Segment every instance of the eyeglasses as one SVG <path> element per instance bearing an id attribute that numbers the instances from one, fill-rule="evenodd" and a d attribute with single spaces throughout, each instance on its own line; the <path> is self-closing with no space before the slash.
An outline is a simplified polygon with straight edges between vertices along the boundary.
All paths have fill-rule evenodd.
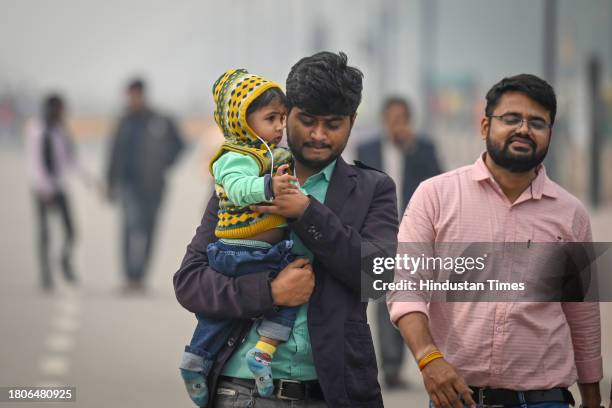
<path id="1" fill-rule="evenodd" d="M 522 126 L 523 122 L 527 122 L 528 128 L 535 132 L 543 132 L 551 128 L 553 126 L 545 121 L 545 120 L 537 118 L 531 119 L 524 119 L 521 115 L 510 113 L 500 115 L 489 115 L 488 118 L 495 118 L 501 121 L 505 125 L 518 128 Z"/>

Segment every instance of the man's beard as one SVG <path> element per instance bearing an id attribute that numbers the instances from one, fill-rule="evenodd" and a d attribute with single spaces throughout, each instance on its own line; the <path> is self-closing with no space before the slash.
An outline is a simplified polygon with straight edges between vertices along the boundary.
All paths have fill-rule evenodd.
<path id="1" fill-rule="evenodd" d="M 329 144 L 314 142 L 305 142 L 301 145 L 295 144 L 289 134 L 289 129 L 287 129 L 287 143 L 291 152 L 297 161 L 298 161 L 303 165 L 311 169 L 320 170 L 324 168 L 339 157 L 344 147 L 338 151 L 334 152 Z M 303 151 L 304 147 L 319 147 L 328 148 L 330 151 L 330 156 L 324 159 L 309 159 L 304 156 Z"/>
<path id="2" fill-rule="evenodd" d="M 486 144 L 487 152 L 493 161 L 499 166 L 513 173 L 522 173 L 527 172 L 535 168 L 542 163 L 547 154 L 549 146 L 547 145 L 545 149 L 540 152 L 537 151 L 537 145 L 527 137 L 522 137 L 522 138 L 530 143 L 532 150 L 531 154 L 526 156 L 518 156 L 510 151 L 510 145 L 514 138 L 521 137 L 515 133 L 505 141 L 503 148 L 500 149 L 492 142 L 489 131 L 486 138 Z"/>

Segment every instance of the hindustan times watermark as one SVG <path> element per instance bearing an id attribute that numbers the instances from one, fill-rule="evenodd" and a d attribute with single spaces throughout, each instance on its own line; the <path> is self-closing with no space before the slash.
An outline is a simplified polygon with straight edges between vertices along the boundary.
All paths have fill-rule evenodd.
<path id="1" fill-rule="evenodd" d="M 612 242 L 573 242 L 537 243 L 527 240 L 523 242 L 476 242 L 446 243 L 367 242 L 362 244 L 361 277 L 362 297 L 364 301 L 385 297 L 389 301 L 459 302 L 464 301 L 507 302 L 539 302 L 558 301 L 567 302 L 612 301 Z"/>
<path id="2" fill-rule="evenodd" d="M 525 282 L 503 282 L 494 279 L 490 279 L 485 282 L 470 282 L 465 280 L 460 282 L 453 282 L 446 280 L 442 282 L 438 282 L 433 280 L 420 280 L 417 282 L 409 280 L 400 280 L 396 282 L 384 282 L 380 279 L 373 282 L 373 288 L 378 291 L 385 291 L 389 290 L 396 291 L 483 291 L 525 291 Z"/>

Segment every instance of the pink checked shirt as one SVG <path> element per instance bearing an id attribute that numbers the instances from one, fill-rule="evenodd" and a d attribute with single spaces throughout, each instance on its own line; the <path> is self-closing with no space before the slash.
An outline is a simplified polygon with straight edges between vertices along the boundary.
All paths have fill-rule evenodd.
<path id="1" fill-rule="evenodd" d="M 445 355 L 446 360 L 455 367 L 469 385 L 518 390 L 549 389 L 555 387 L 567 387 L 578 381 L 582 383 L 598 382 L 602 377 L 601 337 L 599 303 L 572 303 L 484 302 L 428 303 L 392 301 L 401 297 L 396 291 L 387 295 L 391 319 L 395 324 L 403 316 L 412 312 L 421 312 L 428 316 L 430 329 L 436 344 Z M 475 163 L 424 181 L 415 192 L 405 213 L 398 235 L 399 242 L 531 242 L 555 242 L 560 237 L 565 241 L 583 242 L 592 240 L 589 219 L 586 210 L 578 200 L 548 178 L 542 165 L 534 181 L 514 203 L 510 203 L 486 167 L 483 154 Z M 395 280 L 403 279 L 404 270 L 397 270 Z"/>

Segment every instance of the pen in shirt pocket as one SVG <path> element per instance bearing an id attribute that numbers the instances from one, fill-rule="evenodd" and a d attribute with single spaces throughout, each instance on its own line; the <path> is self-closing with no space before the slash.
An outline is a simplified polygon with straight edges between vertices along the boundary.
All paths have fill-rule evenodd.
<path id="1" fill-rule="evenodd" d="M 556 241 L 558 242 L 562 242 L 564 241 L 562 236 L 556 236 Z M 527 248 L 530 248 L 532 241 L 531 239 L 528 239 L 527 244 Z"/>

